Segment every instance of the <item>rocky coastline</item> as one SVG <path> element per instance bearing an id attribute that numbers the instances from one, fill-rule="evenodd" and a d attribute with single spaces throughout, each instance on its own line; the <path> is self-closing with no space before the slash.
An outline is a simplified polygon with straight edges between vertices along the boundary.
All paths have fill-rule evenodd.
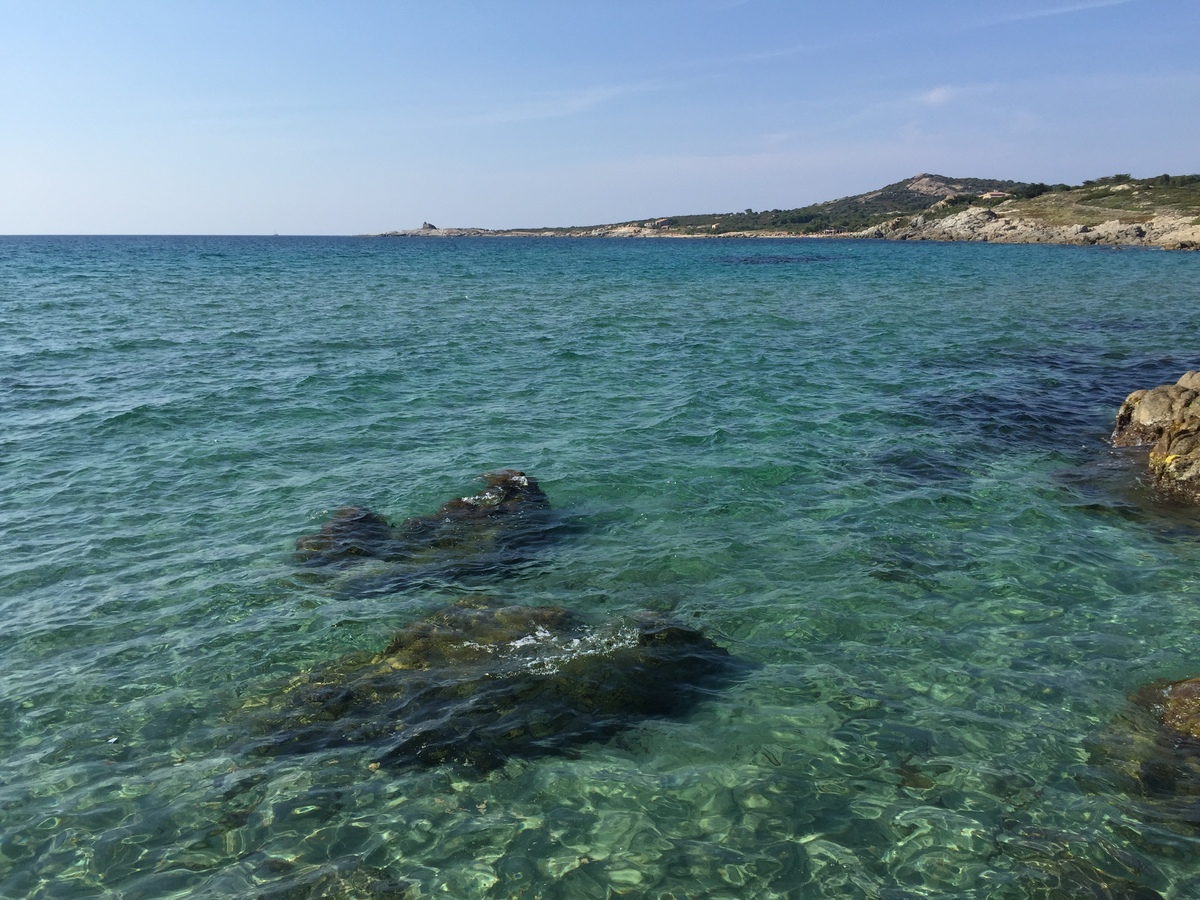
<path id="1" fill-rule="evenodd" d="M 803 235 L 782 231 L 734 231 L 708 234 L 702 233 L 687 233 L 646 225 L 624 225 L 606 225 L 583 229 L 522 229 L 498 230 L 470 227 L 451 227 L 447 228 L 427 227 L 374 234 L 368 237 L 389 238 L 412 238 L 494 237 L 617 238 L 681 239 L 775 238 L 822 238 L 826 235 Z"/>
<path id="2" fill-rule="evenodd" d="M 1145 221 L 1131 222 L 1115 218 L 1095 224 L 1080 223 L 1053 225 L 1023 216 L 1001 205 L 996 207 L 971 207 L 943 218 L 928 219 L 924 216 L 902 217 L 858 231 L 832 234 L 800 234 L 784 231 L 730 231 L 710 234 L 681 232 L 641 225 L 610 225 L 584 229 L 531 229 L 495 230 L 480 228 L 424 228 L 387 232 L 370 236 L 386 238 L 510 237 L 690 239 L 717 240 L 725 239 L 896 240 L 1022 244 L 1101 245 L 1183 250 L 1200 250 L 1200 228 L 1192 217 L 1168 214 L 1156 215 Z"/>
<path id="3" fill-rule="evenodd" d="M 1165 175 L 1139 180 L 1126 175 L 1108 176 L 1076 187 L 976 179 L 955 179 L 925 173 L 867 193 L 790 210 L 745 211 L 646 219 L 583 227 L 493 230 L 482 228 L 440 228 L 426 221 L 417 229 L 387 232 L 376 237 L 479 237 L 859 239 L 961 241 L 1021 244 L 1107 245 L 1182 250 L 1200 250 L 1200 175 L 1177 176 Z"/>
<path id="4" fill-rule="evenodd" d="M 1148 468 L 1155 487 L 1165 494 L 1188 503 L 1200 504 L 1200 371 L 1188 371 L 1174 384 L 1163 385 L 1147 390 L 1137 390 L 1128 395 L 1118 412 L 1111 440 L 1115 447 L 1149 446 Z"/>
<path id="5" fill-rule="evenodd" d="M 971 207 L 942 218 L 928 218 L 922 215 L 896 218 L 888 222 L 841 236 L 849 238 L 903 240 L 968 241 L 1017 244 L 1044 244 L 1136 246 L 1178 250 L 1200 250 L 1200 225 L 1190 216 L 1162 213 L 1134 221 L 1117 217 L 1094 224 L 1076 223 L 1057 225 L 1022 215 L 1015 201 L 1007 201 L 995 207 Z"/>

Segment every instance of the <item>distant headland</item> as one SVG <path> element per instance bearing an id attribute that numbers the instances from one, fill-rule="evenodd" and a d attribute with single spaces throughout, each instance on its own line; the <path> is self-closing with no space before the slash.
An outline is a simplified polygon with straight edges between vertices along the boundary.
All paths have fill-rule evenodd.
<path id="1" fill-rule="evenodd" d="M 953 178 L 925 173 L 866 193 L 794 209 L 670 216 L 600 225 L 499 230 L 476 228 L 439 228 L 425 221 L 420 229 L 388 232 L 377 237 L 527 236 L 677 238 L 838 238 L 1141 246 L 1193 250 L 1200 249 L 1200 175 L 1162 175 L 1138 180 L 1124 173 L 1086 181 L 1079 185 L 1031 183 L 975 178 Z"/>

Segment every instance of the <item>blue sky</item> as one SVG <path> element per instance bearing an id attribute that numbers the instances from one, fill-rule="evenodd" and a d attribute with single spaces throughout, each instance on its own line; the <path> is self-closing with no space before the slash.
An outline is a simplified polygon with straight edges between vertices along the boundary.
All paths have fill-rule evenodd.
<path id="1" fill-rule="evenodd" d="M 349 234 L 436 225 L 503 227 L 594 224 L 657 215 L 791 207 L 866 191 L 920 172 L 1069 183 L 1120 171 L 1140 176 L 1200 172 L 1200 4 L 1192 0 L 1008 0 L 991 2 L 704 0 L 325 2 L 117 0 L 82 2 L 0 0 L 0 233 Z"/>

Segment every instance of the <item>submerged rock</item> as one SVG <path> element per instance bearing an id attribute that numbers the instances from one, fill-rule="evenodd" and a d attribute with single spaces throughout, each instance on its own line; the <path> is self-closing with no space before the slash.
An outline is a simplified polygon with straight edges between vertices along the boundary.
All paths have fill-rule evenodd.
<path id="1" fill-rule="evenodd" d="M 1177 733 L 1200 741 L 1200 677 L 1166 684 L 1163 688 L 1149 690 L 1149 699 L 1159 711 L 1159 717 L 1165 726 Z"/>
<path id="2" fill-rule="evenodd" d="M 489 572 L 523 560 L 523 553 L 549 538 L 557 527 L 548 499 L 535 479 L 517 470 L 504 470 L 485 474 L 486 489 L 479 494 L 450 500 L 433 514 L 409 518 L 396 527 L 369 509 L 351 506 L 338 508 L 317 534 L 300 537 L 296 543 L 296 559 L 308 566 L 342 566 L 368 558 L 393 563 L 428 574 L 454 577 L 477 572 Z"/>
<path id="3" fill-rule="evenodd" d="M 1081 830 L 1067 830 L 1024 822 L 1017 816 L 1007 820 L 997 836 L 997 848 L 1012 861 L 1013 893 L 1000 888 L 988 898 L 1011 897 L 1022 900 L 1162 900 L 1162 896 L 1152 885 L 1162 883 L 1163 878 L 1141 858 L 1129 853 L 1122 842 L 1110 840 L 1103 830 L 1098 830 L 1093 822 L 1081 821 L 1076 823 Z"/>
<path id="4" fill-rule="evenodd" d="M 1188 371 L 1176 383 L 1131 393 L 1119 409 L 1111 441 L 1117 447 L 1153 444 L 1149 457 L 1149 468 L 1156 486 L 1165 492 L 1190 502 L 1200 503 L 1200 371 Z"/>
<path id="5" fill-rule="evenodd" d="M 535 756 L 565 751 L 582 742 L 605 738 L 643 719 L 684 713 L 703 693 L 734 673 L 737 663 L 730 654 L 697 631 L 654 614 L 596 626 L 579 614 L 561 607 L 505 606 L 470 597 L 401 629 L 381 654 L 352 654 L 331 665 L 293 679 L 278 695 L 251 712 L 269 736 L 257 743 L 263 752 L 304 753 L 343 745 L 374 744 L 381 764 L 465 764 L 489 771 L 513 756 Z"/>
<path id="6" fill-rule="evenodd" d="M 1200 677 L 1174 682 L 1156 682 L 1143 687 L 1131 696 L 1129 706 L 1104 730 L 1089 740 L 1089 754 L 1102 790 L 1115 788 L 1139 800 L 1137 811 L 1142 818 L 1200 827 Z"/>
<path id="7" fill-rule="evenodd" d="M 351 556 L 377 556 L 380 550 L 393 538 L 393 527 L 382 517 L 362 507 L 344 506 L 336 509 L 331 519 L 323 524 L 319 533 L 299 538 L 296 543 L 297 555 L 301 560 L 320 564 Z"/>
<path id="8" fill-rule="evenodd" d="M 1024 900 L 1163 900 L 1163 895 L 1156 890 L 1125 878 L 1108 874 L 1085 860 L 1067 858 L 1030 863 L 1025 869 L 1019 882 Z"/>
<path id="9" fill-rule="evenodd" d="M 347 862 L 340 861 L 326 864 L 317 868 L 281 878 L 271 878 L 269 882 L 259 887 L 255 894 L 256 900 L 408 900 L 415 895 L 409 882 L 393 877 L 390 873 L 363 865 L 355 860 Z M 273 859 L 274 866 L 291 868 L 292 864 Z"/>

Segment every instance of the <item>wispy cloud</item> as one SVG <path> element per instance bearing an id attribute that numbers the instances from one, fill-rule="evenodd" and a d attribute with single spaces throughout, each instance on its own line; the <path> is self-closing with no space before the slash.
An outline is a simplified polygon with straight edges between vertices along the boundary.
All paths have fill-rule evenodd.
<path id="1" fill-rule="evenodd" d="M 566 117 L 579 114 L 626 96 L 667 89 L 668 85 L 658 82 L 641 82 L 636 83 L 589 87 L 568 91 L 557 91 L 506 99 L 490 107 L 449 117 L 443 124 L 462 125 L 503 125 Z"/>
<path id="2" fill-rule="evenodd" d="M 894 42 L 899 37 L 893 29 L 877 31 L 866 30 L 847 36 L 841 36 L 716 58 L 695 61 L 691 64 L 698 67 L 718 68 L 765 62 L 844 47 L 867 45 L 886 40 Z M 1010 23 L 1072 14 L 1127 5 L 1138 0 L 1082 0 L 1075 3 L 1009 13 L 982 20 L 968 20 L 950 28 L 951 32 L 966 32 Z"/>
<path id="3" fill-rule="evenodd" d="M 917 100 L 921 103 L 932 106 L 939 106 L 946 103 L 955 97 L 958 92 L 956 89 L 949 86 L 939 86 L 922 94 L 918 95 Z"/>
<path id="4" fill-rule="evenodd" d="M 987 24 L 994 25 L 1051 17 L 1125 5 L 1135 0 L 1087 0 L 1087 2 L 1081 2 L 1063 6 L 1058 6 L 1013 13 L 990 19 Z"/>

